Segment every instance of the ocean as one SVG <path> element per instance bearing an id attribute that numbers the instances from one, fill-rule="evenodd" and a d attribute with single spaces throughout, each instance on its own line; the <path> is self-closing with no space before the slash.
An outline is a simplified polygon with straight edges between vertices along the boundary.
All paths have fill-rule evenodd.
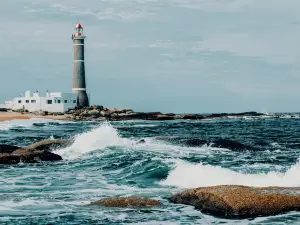
<path id="1" fill-rule="evenodd" d="M 228 184 L 236 184 L 256 186 L 300 186 L 300 165 L 298 161 L 300 150 L 300 119 L 288 117 L 284 118 L 233 118 L 190 121 L 144 121 L 100 122 L 71 122 L 37 119 L 0 122 L 0 143 L 25 146 L 40 140 L 51 138 L 65 139 L 74 138 L 74 143 L 69 147 L 53 151 L 63 157 L 64 161 L 34 164 L 0 165 L 0 224 L 196 224 L 300 224 L 300 212 L 291 212 L 275 216 L 236 220 L 221 218 L 202 213 L 191 206 L 173 204 L 166 199 L 173 194 L 189 188 Z M 105 208 L 97 206 L 87 206 L 90 202 L 106 197 L 129 196 L 131 195 L 149 197 L 161 201 L 165 206 L 151 209 Z"/>

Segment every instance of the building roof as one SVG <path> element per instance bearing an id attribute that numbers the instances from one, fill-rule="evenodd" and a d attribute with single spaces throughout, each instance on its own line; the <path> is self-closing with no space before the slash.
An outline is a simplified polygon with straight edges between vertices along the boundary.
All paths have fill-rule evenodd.
<path id="1" fill-rule="evenodd" d="M 76 28 L 82 28 L 82 26 L 79 22 L 76 26 Z"/>

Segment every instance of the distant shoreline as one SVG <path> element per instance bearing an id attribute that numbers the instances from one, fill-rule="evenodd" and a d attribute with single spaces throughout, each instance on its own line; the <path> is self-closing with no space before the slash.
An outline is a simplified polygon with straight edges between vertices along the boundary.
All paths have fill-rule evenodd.
<path id="1" fill-rule="evenodd" d="M 111 109 L 105 108 L 101 106 L 96 106 L 94 107 L 90 107 L 79 109 L 70 110 L 64 114 L 51 113 L 41 112 L 37 113 L 19 112 L 12 112 L 10 111 L 6 112 L 0 111 L 0 121 L 25 120 L 35 118 L 50 119 L 57 120 L 61 120 L 78 122 L 85 121 L 115 121 L 138 120 L 160 121 L 175 120 L 209 120 L 217 118 L 245 118 L 249 117 L 254 118 L 300 118 L 300 113 L 276 113 L 268 114 L 253 112 L 231 113 L 198 114 L 177 114 L 171 113 L 149 112 L 135 112 L 130 109 Z"/>
<path id="2" fill-rule="evenodd" d="M 54 119 L 57 120 L 67 120 L 66 116 L 61 115 L 57 116 L 40 116 L 27 113 L 25 114 L 14 112 L 0 112 L 0 122 L 15 120 L 26 120 L 34 118 Z"/>

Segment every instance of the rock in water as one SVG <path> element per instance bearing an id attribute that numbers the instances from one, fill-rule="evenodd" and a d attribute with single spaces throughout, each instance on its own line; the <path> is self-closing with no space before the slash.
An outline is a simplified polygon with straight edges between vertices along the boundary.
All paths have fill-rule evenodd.
<path id="1" fill-rule="evenodd" d="M 27 163 L 34 163 L 44 161 L 57 161 L 62 160 L 62 157 L 56 154 L 46 151 L 41 150 L 25 149 L 20 149 L 15 151 L 10 155 L 14 156 L 18 156 L 22 162 Z"/>
<path id="2" fill-rule="evenodd" d="M 7 154 L 0 154 L 0 164 L 18 164 L 20 161 L 20 157 L 18 156 Z"/>
<path id="3" fill-rule="evenodd" d="M 192 189 L 174 195 L 170 198 L 170 202 L 183 204 L 192 205 L 201 210 L 216 216 L 219 216 L 231 218 L 249 218 L 253 217 L 274 215 L 290 211 L 300 210 L 300 188 L 270 187 L 261 188 L 233 185 L 223 185 L 221 186 L 216 186 Z"/>
<path id="4" fill-rule="evenodd" d="M 16 150 L 20 148 L 20 147 L 12 145 L 2 144 L 0 144 L 0 153 L 11 153 Z"/>
<path id="5" fill-rule="evenodd" d="M 54 148 L 61 147 L 65 147 L 73 143 L 69 140 L 62 140 L 46 139 L 48 140 L 43 140 L 26 147 L 22 148 L 20 148 L 15 146 L 7 145 L 0 145 L 0 164 L 15 164 L 20 162 L 21 161 L 25 163 L 34 163 L 44 161 L 55 161 L 62 160 L 62 157 L 56 154 L 55 154 L 48 151 Z M 11 154 L 6 154 L 6 153 L 10 153 Z"/>
<path id="6" fill-rule="evenodd" d="M 145 139 L 142 139 L 138 141 L 137 140 L 136 144 L 142 144 L 146 143 Z"/>
<path id="7" fill-rule="evenodd" d="M 145 208 L 160 206 L 164 205 L 160 202 L 159 201 L 147 198 L 131 196 L 132 197 L 117 197 L 101 199 L 101 200 L 90 203 L 90 205 L 98 205 L 108 207 L 114 207 L 133 208 L 142 208 L 147 207 Z"/>

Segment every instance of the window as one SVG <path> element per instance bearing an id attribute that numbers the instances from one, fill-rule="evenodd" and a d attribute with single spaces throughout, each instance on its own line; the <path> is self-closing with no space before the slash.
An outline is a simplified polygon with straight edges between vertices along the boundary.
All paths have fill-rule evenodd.
<path id="1" fill-rule="evenodd" d="M 76 100 L 73 100 L 73 103 L 76 103 Z"/>
<path id="2" fill-rule="evenodd" d="M 64 103 L 67 103 L 69 101 L 65 100 L 64 99 Z"/>
<path id="3" fill-rule="evenodd" d="M 47 104 L 52 104 L 52 100 L 47 100 Z"/>
<path id="4" fill-rule="evenodd" d="M 26 100 L 26 103 L 29 103 L 29 100 Z"/>
<path id="5" fill-rule="evenodd" d="M 61 102 L 61 100 L 57 100 L 57 103 L 60 104 Z"/>
<path id="6" fill-rule="evenodd" d="M 22 101 L 20 100 L 18 100 L 18 103 L 22 103 Z"/>
<path id="7" fill-rule="evenodd" d="M 31 103 L 36 103 L 36 100 L 31 100 Z"/>
<path id="8" fill-rule="evenodd" d="M 57 103 L 57 100 L 55 100 L 54 103 Z"/>

